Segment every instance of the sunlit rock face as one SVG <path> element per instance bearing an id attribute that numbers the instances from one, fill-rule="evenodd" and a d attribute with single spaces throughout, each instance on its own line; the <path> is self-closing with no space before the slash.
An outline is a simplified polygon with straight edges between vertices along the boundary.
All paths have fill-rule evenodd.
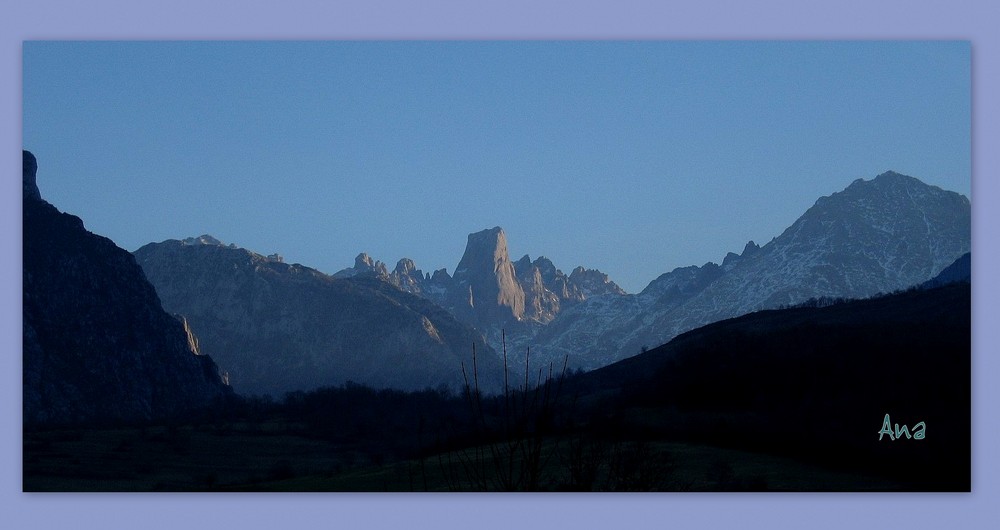
<path id="1" fill-rule="evenodd" d="M 229 382 L 238 393 L 283 396 L 286 392 L 338 385 L 351 381 L 376 387 L 417 390 L 445 385 L 458 392 L 464 386 L 463 364 L 471 369 L 473 344 L 478 345 L 481 388 L 487 391 L 498 391 L 502 373 L 496 353 L 485 344 L 482 336 L 435 304 L 387 283 L 376 262 L 363 253 L 356 262 L 357 274 L 335 278 L 308 267 L 288 263 L 203 236 L 194 242 L 173 240 L 145 245 L 134 254 L 169 311 L 182 314 L 199 338 L 200 350 L 218 359 L 228 372 Z M 397 270 L 413 272 L 404 262 Z"/>
<path id="2" fill-rule="evenodd" d="M 413 261 L 407 258 L 400 259 L 391 273 L 383 262 L 375 260 L 364 252 L 356 258 L 354 267 L 344 269 L 333 275 L 338 278 L 370 277 L 386 282 L 404 291 L 419 295 L 447 309 L 458 319 L 483 330 L 506 328 L 516 330 L 550 322 L 563 310 L 591 297 L 608 294 L 625 295 L 624 291 L 605 274 L 597 270 L 578 267 L 568 276 L 560 270 L 547 258 L 539 257 L 533 261 L 526 255 L 514 263 L 510 260 L 506 235 L 502 228 L 496 227 L 469 234 L 465 251 L 452 276 L 444 268 L 427 275 L 416 267 Z"/>
<path id="3" fill-rule="evenodd" d="M 469 235 L 466 250 L 453 275 L 454 285 L 452 295 L 452 302 L 455 312 L 464 320 L 468 320 L 483 325 L 495 322 L 518 321 L 523 318 L 525 306 L 525 293 L 517 280 L 515 270 L 508 253 L 506 236 L 501 228 L 496 227 Z"/>
<path id="4" fill-rule="evenodd" d="M 526 255 L 513 263 L 510 258 L 506 233 L 499 226 L 469 234 L 465 251 L 453 275 L 449 275 L 446 269 L 440 269 L 431 274 L 424 274 L 410 259 L 402 258 L 391 272 L 384 264 L 363 253 L 356 258 L 354 267 L 345 269 L 335 274 L 336 278 L 370 278 L 424 298 L 442 307 L 460 321 L 474 327 L 484 335 L 488 343 L 498 350 L 505 342 L 514 359 L 523 359 L 528 349 L 536 346 L 535 336 L 564 311 L 592 297 L 605 296 L 622 297 L 626 293 L 605 274 L 597 270 L 578 267 L 567 276 L 547 258 L 539 257 L 533 261 Z M 519 361 L 508 367 L 517 378 L 523 376 L 524 365 Z M 532 363 L 531 371 L 537 368 L 537 363 Z"/>
<path id="5" fill-rule="evenodd" d="M 34 156 L 25 151 L 23 171 L 23 408 L 25 425 L 98 424 L 170 418 L 211 406 L 231 392 L 219 376 L 219 369 L 211 358 L 196 352 L 197 339 L 185 329 L 184 324 L 163 310 L 155 292 L 130 253 L 117 247 L 112 241 L 87 231 L 80 218 L 61 212 L 40 197 L 35 181 L 37 165 Z"/>

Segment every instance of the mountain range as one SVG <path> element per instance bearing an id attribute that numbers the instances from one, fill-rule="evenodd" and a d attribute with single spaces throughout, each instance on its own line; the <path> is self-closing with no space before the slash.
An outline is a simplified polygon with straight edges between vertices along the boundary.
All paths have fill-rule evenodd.
<path id="1" fill-rule="evenodd" d="M 430 275 L 418 270 L 412 260 L 403 257 L 391 273 L 383 263 L 363 253 L 356 258 L 354 267 L 339 271 L 333 276 L 343 278 L 365 276 L 376 278 L 409 292 L 423 296 L 447 308 L 461 320 L 484 327 L 500 324 L 512 325 L 524 321 L 546 324 L 555 319 L 561 311 L 590 297 L 605 294 L 626 294 L 623 290 L 598 270 L 577 267 L 567 276 L 545 257 L 538 257 L 533 262 L 528 254 L 513 263 L 509 256 L 505 231 L 499 226 L 468 235 L 467 247 L 452 277 L 443 268 Z"/>
<path id="2" fill-rule="evenodd" d="M 533 262 L 527 254 L 514 263 L 509 257 L 506 234 L 500 226 L 469 234 L 465 251 L 452 277 L 443 268 L 425 276 L 408 257 L 401 259 L 390 274 L 384 264 L 363 253 L 356 258 L 355 266 L 338 272 L 335 277 L 371 277 L 426 298 L 445 308 L 458 319 L 482 331 L 491 343 L 500 343 L 503 331 L 516 350 L 527 345 L 526 340 L 555 319 L 564 311 L 594 296 L 607 295 L 625 295 L 625 291 L 598 270 L 577 267 L 567 276 L 545 257 L 538 257 Z"/>
<path id="3" fill-rule="evenodd" d="M 762 246 L 750 240 L 739 254 L 731 252 L 719 263 L 682 267 L 660 275 L 638 294 L 627 294 L 602 272 L 577 267 L 568 277 L 543 257 L 532 262 L 528 255 L 511 264 L 504 232 L 498 227 L 470 235 L 466 250 L 452 278 L 442 269 L 423 276 L 410 259 L 401 259 L 393 272 L 363 253 L 352 267 L 334 276 L 369 275 L 440 304 L 461 320 L 481 330 L 492 343 L 499 343 L 503 329 L 508 343 L 521 353 L 530 347 L 531 355 L 540 366 L 559 365 L 567 358 L 571 367 L 594 369 L 664 343 L 681 333 L 716 321 L 763 309 L 797 304 L 812 298 L 860 298 L 906 288 L 928 280 L 971 249 L 971 204 L 965 196 L 928 185 L 915 178 L 888 171 L 868 181 L 859 178 L 843 191 L 821 198 L 781 234 Z"/>
<path id="4" fill-rule="evenodd" d="M 468 369 L 472 343 L 478 343 L 481 386 L 496 389 L 504 377 L 503 356 L 507 356 L 507 376 L 521 379 L 524 374 L 561 366 L 591 370 L 637 354 L 705 324 L 760 310 L 798 304 L 813 298 L 863 298 L 926 283 L 971 248 L 971 206 L 967 198 L 894 172 L 886 172 L 870 180 L 858 179 L 842 191 L 821 198 L 782 233 L 762 246 L 750 240 L 739 253 L 731 252 L 718 263 L 677 268 L 658 277 L 638 294 L 627 294 L 604 273 L 578 266 L 567 275 L 545 257 L 510 259 L 506 234 L 499 226 L 471 234 L 453 275 L 442 269 L 426 274 L 410 259 L 401 258 L 393 269 L 363 252 L 352 266 L 329 276 L 308 267 L 284 264 L 278 255 L 264 256 L 206 236 L 147 245 L 134 253 L 168 310 L 185 315 L 203 345 L 229 371 L 233 387 L 242 392 L 278 392 L 352 380 L 372 385 L 409 389 L 445 384 L 460 389 L 466 380 L 461 371 L 463 361 Z"/>

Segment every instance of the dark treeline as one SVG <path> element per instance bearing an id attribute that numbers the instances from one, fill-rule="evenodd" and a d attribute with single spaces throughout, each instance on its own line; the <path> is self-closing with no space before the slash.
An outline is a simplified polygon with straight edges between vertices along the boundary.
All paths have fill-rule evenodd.
<path id="1" fill-rule="evenodd" d="M 274 406 L 273 413 L 302 423 L 309 435 L 333 441 L 363 445 L 367 451 L 386 453 L 386 457 L 409 458 L 431 447 L 444 447 L 451 438 L 467 431 L 469 422 L 467 407 L 462 399 L 445 387 L 412 392 L 387 389 L 375 389 L 351 382 L 338 387 L 327 387 L 308 392 L 293 392 L 286 394 L 282 402 Z"/>
<path id="2" fill-rule="evenodd" d="M 445 386 L 417 391 L 378 389 L 352 382 L 338 386 L 286 393 L 279 401 L 267 396 L 234 397 L 226 403 L 207 410 L 193 420 L 199 423 L 232 422 L 264 423 L 281 420 L 298 434 L 327 441 L 355 446 L 367 453 L 378 454 L 381 459 L 409 458 L 496 441 L 505 437 L 552 433 L 554 394 L 558 381 L 554 379 L 525 391 L 522 387 L 497 395 L 483 395 L 470 386 L 457 392 Z"/>

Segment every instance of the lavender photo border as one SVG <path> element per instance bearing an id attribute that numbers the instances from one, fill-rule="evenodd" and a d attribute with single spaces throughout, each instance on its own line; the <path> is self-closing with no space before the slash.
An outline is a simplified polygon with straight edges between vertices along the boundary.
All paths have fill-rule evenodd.
<path id="1" fill-rule="evenodd" d="M 242 2 L 181 0 L 152 7 L 124 0 L 101 0 L 85 3 L 45 0 L 6 6 L 2 28 L 0 103 L 5 119 L 0 127 L 2 168 L 16 175 L 21 135 L 21 44 L 24 40 L 69 39 L 582 39 L 843 39 L 970 40 L 973 58 L 973 287 L 973 490 L 971 494 L 777 494 L 534 495 L 188 494 L 161 495 L 27 494 L 21 492 L 20 196 L 12 179 L 6 179 L 0 194 L 3 238 L 2 285 L 3 386 L 2 487 L 0 498 L 6 524 L 14 528 L 46 528 L 60 526 L 116 528 L 201 528 L 225 526 L 260 528 L 333 524 L 340 527 L 389 528 L 428 526 L 451 529 L 557 525 L 584 528 L 689 526 L 756 528 L 979 527 L 997 519 L 997 479 L 987 471 L 997 468 L 997 458 L 989 449 L 999 433 L 993 407 L 998 399 L 989 377 L 997 372 L 997 360 L 989 355 L 998 338 L 996 327 L 987 325 L 999 316 L 990 301 L 998 289 L 990 270 L 997 252 L 986 231 L 1000 220 L 989 204 L 996 199 L 997 145 L 1000 141 L 997 97 L 1000 92 L 1000 40 L 995 32 L 1000 10 L 987 0 L 961 2 L 927 1 L 917 9 L 906 0 L 821 2 L 768 0 L 761 2 L 722 1 L 671 3 L 647 1 L 603 2 L 510 1 L 348 2 L 292 1 L 281 4 L 260 0 Z"/>

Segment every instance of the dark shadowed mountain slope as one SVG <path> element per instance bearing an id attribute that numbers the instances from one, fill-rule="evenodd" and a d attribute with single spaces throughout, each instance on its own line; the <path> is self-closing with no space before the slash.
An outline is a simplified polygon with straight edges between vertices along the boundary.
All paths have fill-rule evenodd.
<path id="1" fill-rule="evenodd" d="M 86 231 L 80 218 L 61 212 L 41 198 L 35 183 L 36 160 L 30 153 L 24 151 L 23 194 L 23 408 L 25 425 L 89 424 L 162 419 L 183 414 L 208 406 L 231 391 L 220 379 L 219 370 L 210 357 L 194 352 L 182 322 L 163 311 L 153 287 L 148 283 L 132 255 L 105 238 Z"/>
<path id="2" fill-rule="evenodd" d="M 873 299 L 847 302 L 826 307 L 763 311 L 711 324 L 678 336 L 668 344 L 579 377 L 567 384 L 568 392 L 593 410 L 617 410 L 618 427 L 721 445 L 795 456 L 845 470 L 860 467 L 909 482 L 913 489 L 968 491 L 970 486 L 971 342 L 971 288 L 967 282 L 926 290 L 917 289 Z M 907 425 L 912 436 L 916 424 L 924 422 L 924 439 L 879 437 L 886 414 L 894 425 Z"/>
<path id="3" fill-rule="evenodd" d="M 352 381 L 376 387 L 415 390 L 446 385 L 457 391 L 463 386 L 462 362 L 471 370 L 472 343 L 478 343 L 481 385 L 486 390 L 497 391 L 503 375 L 496 353 L 482 343 L 482 337 L 435 304 L 371 277 L 336 279 L 300 264 L 285 264 L 278 255 L 266 257 L 232 245 L 226 246 L 208 236 L 183 241 L 173 240 L 146 245 L 134 253 L 168 310 L 184 315 L 199 337 L 202 350 L 215 356 L 228 371 L 236 392 L 280 394 Z"/>
<path id="4" fill-rule="evenodd" d="M 921 285 L 922 288 L 932 288 L 958 282 L 971 282 L 972 271 L 971 270 L 971 253 L 966 253 L 960 257 L 954 262 L 943 270 L 936 276 Z"/>

